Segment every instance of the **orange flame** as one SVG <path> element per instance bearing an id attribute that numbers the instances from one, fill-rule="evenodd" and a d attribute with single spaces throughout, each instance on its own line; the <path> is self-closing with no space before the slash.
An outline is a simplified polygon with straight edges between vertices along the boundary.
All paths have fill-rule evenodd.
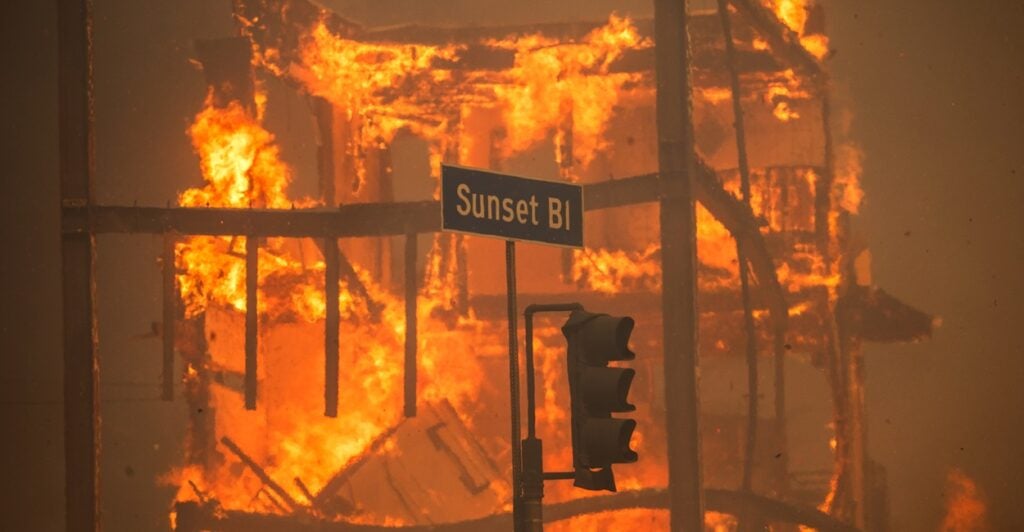
<path id="1" fill-rule="evenodd" d="M 940 530 L 944 532 L 981 532 L 990 530 L 987 518 L 987 510 L 983 494 L 974 481 L 962 471 L 954 468 L 947 474 L 946 489 L 947 509 Z"/>
<path id="2" fill-rule="evenodd" d="M 291 359 L 297 338 L 321 338 L 325 313 L 323 257 L 302 258 L 295 240 L 270 238 L 260 244 L 258 310 L 262 322 L 276 324 L 260 336 L 262 365 L 287 365 L 287 371 L 275 372 L 275 380 L 261 385 L 261 397 L 270 396 L 263 413 L 246 412 L 239 393 L 229 387 L 216 385 L 211 388 L 217 435 L 232 437 L 264 467 L 268 475 L 287 489 L 297 477 L 315 492 L 353 457 L 364 452 L 373 440 L 400 418 L 402 365 L 396 363 L 394 354 L 402 352 L 405 328 L 403 302 L 381 287 L 357 264 L 351 265 L 368 298 L 353 291 L 346 280 L 341 283 L 338 302 L 346 329 L 341 355 L 346 362 L 346 380 L 361 386 L 345 403 L 347 407 L 335 420 L 321 414 L 323 373 L 320 364 L 295 364 Z M 204 173 L 205 186 L 184 191 L 178 202 L 191 206 L 247 207 L 251 204 L 276 209 L 292 205 L 286 194 L 290 171 L 280 160 L 271 134 L 237 103 L 218 109 L 209 100 L 189 130 Z M 218 331 L 241 330 L 240 315 L 246 309 L 244 238 L 199 236 L 186 239 L 176 249 L 179 291 L 189 317 L 205 312 L 205 321 Z M 501 345 L 500 336 L 469 317 L 442 324 L 431 315 L 440 297 L 419 297 L 421 396 L 426 401 L 445 399 L 457 407 L 476 398 L 481 371 L 476 357 L 468 353 L 463 337 L 469 333 L 489 345 Z M 227 508 L 282 513 L 281 501 L 266 493 L 262 481 L 230 458 L 205 468 L 190 466 L 179 469 L 164 479 L 180 486 L 179 499 L 193 498 L 187 480 Z M 241 338 L 235 337 L 210 339 L 210 371 L 242 373 Z M 373 319 L 367 299 L 381 306 L 379 319 Z M 428 282 L 428 288 L 444 285 L 436 271 Z M 190 365 L 186 378 L 195 380 L 199 370 Z M 305 346 L 313 352 L 321 350 L 322 345 Z M 301 491 L 291 496 L 301 501 Z"/>
<path id="3" fill-rule="evenodd" d="M 763 0 L 775 13 L 782 22 L 799 37 L 801 44 L 814 56 L 821 60 L 829 51 L 829 42 L 827 36 L 820 34 L 805 34 L 806 25 L 808 17 L 809 0 Z"/>
<path id="4" fill-rule="evenodd" d="M 638 78 L 637 74 L 609 73 L 609 66 L 627 49 L 649 47 L 652 43 L 640 38 L 630 19 L 612 15 L 606 25 L 592 31 L 579 43 L 564 44 L 538 35 L 532 35 L 491 42 L 490 45 L 516 50 L 515 65 L 508 73 L 510 82 L 495 87 L 495 93 L 505 117 L 507 135 L 504 150 L 509 154 L 524 151 L 545 138 L 550 130 L 556 129 L 556 157 L 561 165 L 571 165 L 572 161 L 561 161 L 567 134 L 572 133 L 572 156 L 585 167 L 606 143 L 603 134 L 625 82 Z"/>

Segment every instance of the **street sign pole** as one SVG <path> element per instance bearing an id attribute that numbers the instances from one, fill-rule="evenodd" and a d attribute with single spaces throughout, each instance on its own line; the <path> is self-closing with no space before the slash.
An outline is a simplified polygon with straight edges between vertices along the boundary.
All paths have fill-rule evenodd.
<path id="1" fill-rule="evenodd" d="M 520 425 L 519 368 L 517 338 L 517 298 L 515 262 L 515 242 L 507 239 L 505 248 L 506 262 L 506 279 L 508 315 L 510 387 L 511 436 L 510 441 L 512 453 L 512 477 L 513 517 L 514 531 L 519 532 L 524 531 L 523 504 L 520 474 L 522 467 L 522 449 L 520 445 Z"/>

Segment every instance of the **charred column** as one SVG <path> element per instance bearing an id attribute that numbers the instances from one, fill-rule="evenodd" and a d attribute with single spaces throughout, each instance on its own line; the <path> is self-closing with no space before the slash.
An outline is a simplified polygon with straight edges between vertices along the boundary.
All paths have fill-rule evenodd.
<path id="1" fill-rule="evenodd" d="M 93 295 L 94 238 L 91 231 L 63 232 L 61 241 L 63 302 L 65 499 L 67 531 L 99 531 L 98 427 L 96 334 Z M 62 208 L 89 206 L 92 202 L 93 140 L 91 41 L 91 2 L 87 0 L 61 0 L 58 4 L 58 16 L 60 189 Z"/>
<path id="2" fill-rule="evenodd" d="M 318 166 L 320 195 L 324 205 L 332 207 L 337 206 L 337 198 L 335 182 L 334 124 L 333 107 L 327 100 L 315 96 L 312 101 L 319 134 L 319 140 L 317 160 Z"/>
<path id="3" fill-rule="evenodd" d="M 405 296 L 405 350 L 404 391 L 404 416 L 409 417 L 415 417 L 417 412 L 417 353 L 418 349 L 417 328 L 418 321 L 417 312 L 417 297 L 418 293 L 416 267 L 417 257 L 417 234 L 406 234 L 405 241 L 404 258 L 405 268 L 404 272 Z"/>
<path id="4" fill-rule="evenodd" d="M 336 417 L 338 412 L 339 342 L 340 311 L 339 306 L 339 252 L 337 239 L 331 238 L 326 238 L 323 243 L 325 264 L 325 302 L 326 306 L 325 325 L 325 415 L 329 417 Z"/>
<path id="5" fill-rule="evenodd" d="M 162 298 L 163 310 L 161 334 L 163 355 L 162 362 L 162 400 L 167 401 L 172 401 L 174 397 L 175 325 L 177 314 L 178 293 L 176 289 L 175 272 L 175 250 L 176 236 L 172 233 L 165 233 L 162 263 Z"/>
<path id="6" fill-rule="evenodd" d="M 697 368 L 695 205 L 692 192 L 695 158 L 691 109 L 686 0 L 655 0 L 656 92 L 660 190 L 660 214 L 663 284 L 664 377 L 671 522 L 671 530 L 704 530 L 703 514 Z"/>
<path id="7" fill-rule="evenodd" d="M 246 258 L 245 262 L 246 294 L 245 345 L 245 408 L 253 411 L 256 407 L 257 385 L 258 322 L 258 237 L 250 234 L 246 239 Z"/>

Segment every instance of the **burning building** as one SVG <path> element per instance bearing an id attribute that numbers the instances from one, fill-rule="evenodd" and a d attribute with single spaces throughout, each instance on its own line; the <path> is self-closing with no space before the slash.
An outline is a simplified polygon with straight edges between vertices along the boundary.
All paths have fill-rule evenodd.
<path id="1" fill-rule="evenodd" d="M 512 499 L 502 242 L 441 232 L 436 180 L 443 162 L 582 184 L 588 221 L 582 251 L 521 245 L 519 303 L 573 301 L 635 317 L 637 464 L 617 469 L 619 493 L 596 496 L 553 482 L 544 497 L 553 529 L 667 528 L 667 402 L 662 368 L 662 243 L 653 22 L 614 16 L 592 23 L 541 24 L 523 27 L 365 27 L 309 0 L 235 0 L 239 36 L 196 42 L 196 56 L 210 90 L 188 129 L 205 181 L 180 193 L 176 208 L 66 206 L 70 228 L 86 232 L 152 232 L 164 235 L 164 392 L 171 401 L 178 381 L 190 414 L 182 461 L 163 480 L 179 489 L 170 520 L 175 530 L 471 530 L 508 525 Z M 934 320 L 871 284 L 870 253 L 849 227 L 863 197 L 858 181 L 861 152 L 836 127 L 823 60 L 829 52 L 820 5 L 805 2 L 734 0 L 689 16 L 696 211 L 702 467 L 709 530 L 762 526 L 840 530 L 885 528 L 886 473 L 866 453 L 862 343 L 913 341 L 929 336 Z M 539 429 L 547 443 L 546 465 L 558 470 L 570 463 L 564 348 L 556 320 L 538 322 Z M 296 176 L 264 120 L 270 79 L 307 99 L 318 142 L 318 176 Z M 792 412 L 792 392 L 830 406 L 822 420 Z M 289 192 L 290 182 L 316 179 L 318 194 L 301 198 Z"/>

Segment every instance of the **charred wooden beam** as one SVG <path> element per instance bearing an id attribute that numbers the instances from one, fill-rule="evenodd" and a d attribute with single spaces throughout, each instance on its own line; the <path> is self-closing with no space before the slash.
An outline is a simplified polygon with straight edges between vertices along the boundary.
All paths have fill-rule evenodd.
<path id="1" fill-rule="evenodd" d="M 216 411 L 211 402 L 211 384 L 210 357 L 206 340 L 205 323 L 205 314 L 183 319 L 176 329 L 175 345 L 185 368 L 185 373 L 183 394 L 188 410 L 188 426 L 184 452 L 185 464 L 207 467 L 217 463 L 219 456 L 216 450 Z"/>
<path id="2" fill-rule="evenodd" d="M 613 179 L 584 185 L 584 209 L 589 210 L 597 210 L 653 202 L 658 200 L 659 188 L 659 181 L 657 172 L 638 176 L 620 179 Z"/>
<path id="3" fill-rule="evenodd" d="M 338 410 L 339 348 L 340 305 L 339 298 L 339 252 L 337 239 L 329 238 L 324 240 L 323 244 L 325 264 L 325 301 L 326 305 L 325 326 L 325 386 L 324 390 L 325 398 L 325 416 L 336 417 Z"/>
<path id="4" fill-rule="evenodd" d="M 814 207 L 814 218 L 815 240 L 818 250 L 826 265 L 831 264 L 830 233 L 830 218 L 832 206 L 831 197 L 834 179 L 835 165 L 834 147 L 831 126 L 831 108 L 829 95 L 825 94 L 821 101 L 822 134 L 824 143 L 824 167 L 822 172 L 816 174 L 816 179 L 814 185 L 815 202 Z"/>
<path id="5" fill-rule="evenodd" d="M 742 239 L 736 239 L 736 249 L 741 289 L 741 295 L 744 311 L 745 346 L 748 378 L 747 387 L 747 400 L 748 404 L 746 437 L 741 488 L 746 491 L 752 491 L 754 463 L 757 441 L 759 394 L 757 333 L 753 315 L 751 297 L 749 264 L 746 259 L 746 251 Z M 747 155 L 746 134 L 739 73 L 736 66 L 737 53 L 732 31 L 732 23 L 728 8 L 727 0 L 718 0 L 718 13 L 721 19 L 730 83 L 738 166 L 740 177 L 742 202 L 749 208 L 751 192 L 750 173 Z M 747 515 L 740 515 L 740 530 L 754 530 L 762 523 L 752 523 Z"/>
<path id="6" fill-rule="evenodd" d="M 769 44 L 773 52 L 778 55 L 795 68 L 807 75 L 817 78 L 823 77 L 824 73 L 818 60 L 805 49 L 796 34 L 782 23 L 774 13 L 760 3 L 753 0 L 730 0 L 731 4 L 743 14 L 745 18 Z"/>
<path id="7" fill-rule="evenodd" d="M 334 147 L 336 142 L 334 138 L 334 108 L 326 99 L 319 97 L 312 97 L 312 103 L 318 130 L 317 162 L 319 181 L 319 188 L 321 199 L 326 206 L 333 206 L 337 204 L 337 197 L 335 183 L 335 159 Z"/>
<path id="8" fill-rule="evenodd" d="M 258 237 L 250 234 L 246 238 L 246 251 L 245 266 L 246 288 L 245 341 L 245 408 L 253 411 L 256 407 L 257 392 L 258 317 Z"/>
<path id="9" fill-rule="evenodd" d="M 437 201 L 349 204 L 333 209 L 287 210 L 208 208 L 100 206 L 64 205 L 63 230 L 65 234 L 102 233 L 145 233 L 160 234 L 171 231 L 186 235 L 222 235 L 226 236 L 251 234 L 263 237 L 341 237 L 403 235 L 409 233 L 435 232 L 441 230 L 440 207 Z"/>
<path id="10" fill-rule="evenodd" d="M 417 328 L 418 324 L 417 305 L 418 290 L 417 275 L 417 234 L 410 234 L 405 237 L 404 261 L 405 308 L 405 348 L 404 371 L 404 416 L 409 417 L 415 417 L 417 412 L 417 355 L 418 349 Z"/>
<path id="11" fill-rule="evenodd" d="M 175 254 L 176 237 L 172 232 L 164 235 L 162 262 L 162 327 L 161 331 L 162 347 L 162 389 L 161 398 L 165 401 L 172 401 L 174 397 L 174 391 L 175 377 L 174 373 L 175 361 L 175 325 L 177 317 L 177 303 L 179 298 L 176 287 Z"/>

